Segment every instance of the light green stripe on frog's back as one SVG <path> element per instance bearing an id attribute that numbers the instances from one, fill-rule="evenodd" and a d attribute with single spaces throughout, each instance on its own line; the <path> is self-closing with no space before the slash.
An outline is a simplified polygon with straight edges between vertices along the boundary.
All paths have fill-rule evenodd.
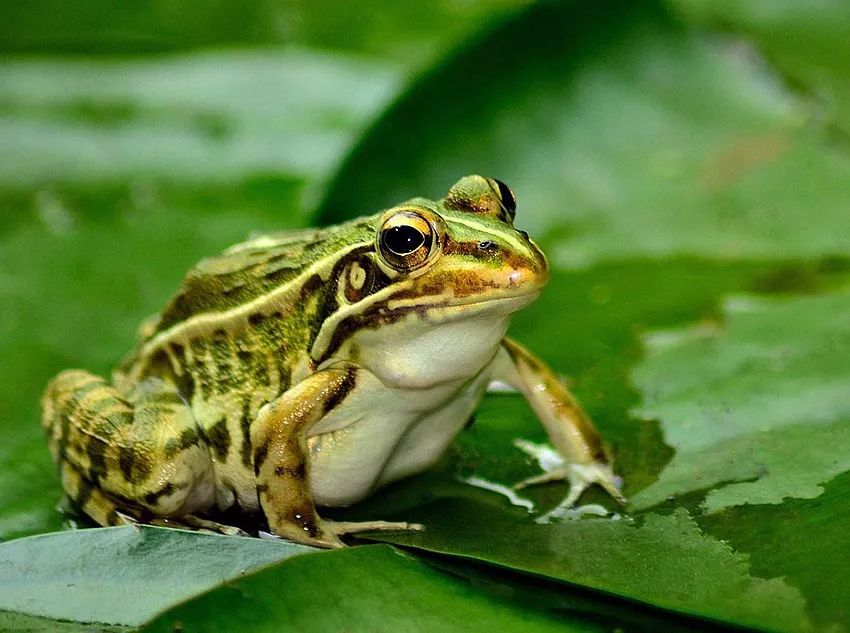
<path id="1" fill-rule="evenodd" d="M 138 350 L 135 371 L 143 374 L 147 362 L 154 354 L 170 345 L 185 347 L 194 340 L 211 338 L 218 329 L 229 333 L 250 331 L 251 319 L 265 318 L 279 311 L 291 311 L 294 306 L 303 309 L 304 305 L 299 302 L 303 289 L 308 288 L 311 280 L 318 277 L 325 281 L 336 262 L 350 254 L 373 246 L 371 241 L 351 244 L 341 251 L 332 253 L 321 259 L 313 262 L 311 266 L 302 270 L 297 276 L 265 293 L 260 293 L 250 302 L 223 309 L 219 312 L 201 312 L 173 325 L 169 328 L 158 332 L 142 343 Z"/>
<path id="2" fill-rule="evenodd" d="M 186 293 L 187 283 L 206 284 L 214 296 L 194 306 L 197 311 L 178 321 L 174 317 L 177 301 L 172 301 L 159 320 L 116 376 L 121 383 L 127 385 L 150 374 L 166 376 L 173 371 L 179 382 L 189 376 L 200 383 L 211 383 L 208 364 L 194 357 L 194 352 L 204 353 L 205 344 L 221 333 L 234 340 L 237 348 L 267 355 L 272 352 L 270 346 L 279 342 L 287 357 L 273 359 L 287 367 L 279 367 L 276 378 L 285 380 L 297 360 L 288 351 L 304 350 L 306 341 L 289 339 L 294 335 L 308 335 L 316 307 L 321 302 L 318 296 L 339 260 L 355 252 L 373 248 L 375 218 L 362 218 L 340 226 L 320 231 L 301 232 L 295 237 L 285 234 L 257 238 L 231 248 L 221 256 L 206 260 L 188 275 L 196 281 L 184 283 L 182 294 Z M 288 327 L 272 336 L 256 324 L 262 320 L 267 324 L 280 319 L 265 319 L 278 313 L 285 314 Z M 245 282 L 240 285 L 240 301 L 233 301 L 221 280 L 232 282 L 241 278 Z M 256 363 L 256 358 L 245 361 L 234 354 L 231 366 Z M 283 266 L 287 256 L 299 265 Z M 269 252 L 276 260 L 269 265 Z M 293 324 L 299 324 L 298 332 L 293 332 Z M 265 336 L 271 340 L 257 340 Z"/>
<path id="3" fill-rule="evenodd" d="M 315 267 L 317 262 L 333 259 L 355 243 L 371 243 L 374 238 L 374 218 L 363 218 L 339 226 L 313 231 L 299 231 L 291 235 L 284 233 L 264 238 L 260 237 L 232 248 L 221 255 L 203 260 L 187 274 L 180 291 L 164 309 L 155 329 L 155 334 L 164 332 L 201 314 L 220 314 L 269 296 L 279 289 L 299 284 L 305 272 Z"/>

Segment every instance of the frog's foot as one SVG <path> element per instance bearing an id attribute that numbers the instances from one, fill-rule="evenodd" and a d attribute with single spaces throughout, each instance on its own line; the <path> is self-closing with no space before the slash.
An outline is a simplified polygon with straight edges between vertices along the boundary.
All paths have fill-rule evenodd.
<path id="1" fill-rule="evenodd" d="M 568 494 L 558 507 L 572 507 L 587 488 L 594 484 L 601 486 L 609 495 L 622 505 L 626 505 L 626 500 L 621 491 L 622 480 L 614 474 L 611 465 L 603 462 L 594 462 L 586 464 L 564 464 L 554 468 L 540 475 L 528 478 L 514 485 L 514 489 L 521 489 L 529 486 L 556 481 L 568 481 L 570 488 Z"/>
<path id="2" fill-rule="evenodd" d="M 158 518 L 150 521 L 151 524 L 163 527 L 169 527 L 179 529 L 185 529 L 204 533 L 219 534 L 231 536 L 250 536 L 247 532 L 237 527 L 224 524 L 194 515 L 186 515 L 176 518 Z"/>
<path id="3" fill-rule="evenodd" d="M 374 521 L 352 522 L 341 522 L 324 520 L 324 527 L 333 533 L 338 536 L 349 534 L 354 534 L 371 531 L 424 531 L 424 526 L 418 523 L 402 522 Z"/>

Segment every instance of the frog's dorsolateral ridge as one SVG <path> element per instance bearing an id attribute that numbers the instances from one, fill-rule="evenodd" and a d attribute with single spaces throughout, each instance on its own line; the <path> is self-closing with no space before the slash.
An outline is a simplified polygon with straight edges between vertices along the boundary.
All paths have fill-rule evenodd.
<path id="1" fill-rule="evenodd" d="M 419 529 L 416 524 L 383 522 L 341 523 L 322 519 L 315 506 L 343 506 L 359 501 L 384 484 L 429 468 L 442 454 L 472 414 L 491 379 L 506 382 L 525 394 L 566 465 L 519 485 L 566 479 L 571 487 L 565 505 L 573 504 L 584 489 L 595 482 L 622 501 L 608 454 L 594 426 L 554 373 L 526 349 L 505 336 L 511 314 L 534 300 L 548 280 L 547 262 L 538 247 L 512 224 L 517 204 L 509 187 L 493 179 L 469 175 L 454 185 L 443 200 L 414 199 L 384 212 L 327 228 L 259 236 L 197 264 L 160 315 L 142 325 L 136 348 L 117 369 L 111 382 L 82 370 L 64 371 L 49 383 L 43 398 L 43 422 L 65 491 L 73 503 L 100 525 L 145 521 L 231 532 L 211 518 L 222 511 L 249 516 L 263 514 L 272 533 L 296 542 L 325 547 L 342 546 L 340 535 L 375 529 Z"/>

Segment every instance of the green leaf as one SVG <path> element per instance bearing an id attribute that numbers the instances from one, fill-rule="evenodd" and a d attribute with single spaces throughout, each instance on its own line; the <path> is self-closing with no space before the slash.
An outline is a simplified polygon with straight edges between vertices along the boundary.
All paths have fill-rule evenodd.
<path id="1" fill-rule="evenodd" d="M 464 581 L 439 573 L 413 558 L 387 546 L 368 546 L 291 559 L 285 563 L 231 583 L 164 614 L 144 630 L 170 632 L 177 628 L 187 632 L 241 630 L 261 632 L 285 629 L 311 631 L 440 631 L 479 630 L 508 631 L 602 631 L 603 627 L 570 618 L 523 608 L 509 599 L 480 593 Z"/>
<path id="2" fill-rule="evenodd" d="M 0 158 L 0 187 L 33 188 L 60 183 L 115 183 L 166 180 L 190 183 L 238 182 L 260 175 L 285 175 L 291 179 L 306 179 L 320 175 L 345 151 L 353 135 L 395 92 L 401 74 L 388 63 L 291 48 L 285 51 L 226 51 L 176 56 L 164 59 L 84 60 L 10 58 L 0 68 L 0 82 L 5 86 L 0 100 L 0 141 L 6 150 Z"/>
<path id="3" fill-rule="evenodd" d="M 634 381 L 644 398 L 635 413 L 641 417 L 660 420 L 666 442 L 677 451 L 672 461 L 662 471 L 657 482 L 633 497 L 632 502 L 637 509 L 659 503 L 669 496 L 709 489 L 703 505 L 710 512 L 746 503 L 777 504 L 789 497 L 813 498 L 823 492 L 822 484 L 850 467 L 850 388 L 850 293 L 810 297 L 770 299 L 747 297 L 727 301 L 721 324 L 653 334 L 646 339 L 648 356 L 634 371 Z"/>
<path id="4" fill-rule="evenodd" d="M 25 8 L 11 3 L 0 15 L 0 53 L 82 53 L 92 55 L 139 54 L 211 47 L 304 45 L 310 47 L 379 57 L 406 65 L 419 65 L 466 37 L 472 31 L 504 13 L 528 4 L 532 0 L 478 0 L 461 2 L 373 0 L 368 11 L 355 4 L 343 4 L 329 0 L 220 0 L 212 4 L 198 0 L 185 0 L 179 3 L 116 4 L 105 0 L 74 0 L 58 3 L 53 0 L 34 0 Z"/>
<path id="5" fill-rule="evenodd" d="M 842 147 L 833 146 L 819 121 L 810 119 L 811 103 L 787 91 L 766 69 L 735 53 L 735 42 L 705 35 L 671 19 L 657 3 L 608 1 L 599 3 L 541 3 L 425 79 L 406 95 L 360 145 L 338 177 L 320 210 L 326 222 L 398 202 L 415 195 L 441 196 L 460 174 L 478 172 L 498 177 L 514 187 L 519 201 L 517 223 L 543 242 L 552 261 L 560 267 L 584 266 L 602 260 L 689 254 L 717 258 L 781 258 L 846 253 L 850 245 L 850 219 L 845 202 L 850 196 L 850 158 Z M 440 108 L 433 105 L 436 95 L 442 95 Z"/>
<path id="6" fill-rule="evenodd" d="M 557 525 L 536 525 L 509 519 L 504 513 L 471 503 L 443 502 L 415 514 L 428 527 L 424 533 L 378 536 L 381 540 L 487 562 L 592 588 L 680 612 L 771 630 L 796 631 L 808 628 L 804 599 L 798 591 L 779 578 L 764 579 L 751 576 L 747 559 L 722 542 L 704 534 L 683 508 L 668 516 L 648 515 L 637 523 L 625 518 L 566 521 Z"/>
<path id="7" fill-rule="evenodd" d="M 737 550 L 749 553 L 753 572 L 764 577 L 780 575 L 788 582 L 799 588 L 809 598 L 811 618 L 817 630 L 850 630 L 850 612 L 847 607 L 850 594 L 850 577 L 847 573 L 848 561 L 846 534 L 850 533 L 850 473 L 843 473 L 824 485 L 824 492 L 816 499 L 786 500 L 782 505 L 750 505 L 733 507 L 701 518 L 700 524 Z"/>
<path id="8" fill-rule="evenodd" d="M 316 551 L 311 548 L 279 541 L 245 538 L 234 538 L 143 526 L 76 531 L 31 537 L 0 545 L 0 613 L 7 623 L 29 616 L 81 623 L 102 623 L 111 625 L 138 626 L 165 608 L 227 581 L 244 575 L 264 566 L 298 555 Z"/>
<path id="9" fill-rule="evenodd" d="M 805 4 L 789 0 L 752 0 L 745 2 L 730 0 L 670 0 L 670 4 L 693 21 L 716 24 L 743 34 L 786 75 L 790 82 L 807 90 L 816 102 L 825 112 L 818 114 L 842 129 L 844 134 L 850 131 L 850 49 L 845 45 L 850 33 L 850 4 L 841 0 L 822 0 Z"/>

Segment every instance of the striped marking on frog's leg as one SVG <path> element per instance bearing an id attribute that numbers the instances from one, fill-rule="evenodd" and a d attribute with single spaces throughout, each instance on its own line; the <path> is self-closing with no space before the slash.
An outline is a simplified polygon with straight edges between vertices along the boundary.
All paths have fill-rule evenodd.
<path id="1" fill-rule="evenodd" d="M 214 486 L 211 460 L 206 446 L 198 432 L 190 410 L 173 387 L 158 379 L 144 380 L 131 395 L 125 396 L 101 378 L 79 369 L 60 373 L 48 386 L 42 401 L 43 411 L 42 423 L 48 435 L 51 452 L 63 473 L 63 484 L 69 496 L 85 509 L 88 505 L 79 498 L 86 495 L 106 495 L 117 507 L 128 511 L 141 510 L 156 516 L 173 516 L 204 509 L 214 502 Z M 104 526 L 109 524 L 108 515 L 95 508 L 90 516 Z"/>
<path id="2" fill-rule="evenodd" d="M 352 368 L 333 368 L 314 373 L 262 408 L 252 426 L 253 460 L 260 502 L 272 532 L 291 541 L 319 547 L 343 547 L 335 531 L 327 528 L 316 510 L 310 488 L 308 452 L 306 438 L 307 431 L 328 412 L 340 404 L 355 387 L 357 370 Z"/>
<path id="3" fill-rule="evenodd" d="M 130 524 L 140 520 L 137 510 L 130 508 L 127 502 L 120 504 L 108 496 L 99 488 L 95 486 L 83 476 L 81 472 L 68 461 L 62 461 L 61 466 L 61 478 L 63 487 L 73 507 L 82 512 L 98 524 L 104 526 L 113 526 Z"/>

